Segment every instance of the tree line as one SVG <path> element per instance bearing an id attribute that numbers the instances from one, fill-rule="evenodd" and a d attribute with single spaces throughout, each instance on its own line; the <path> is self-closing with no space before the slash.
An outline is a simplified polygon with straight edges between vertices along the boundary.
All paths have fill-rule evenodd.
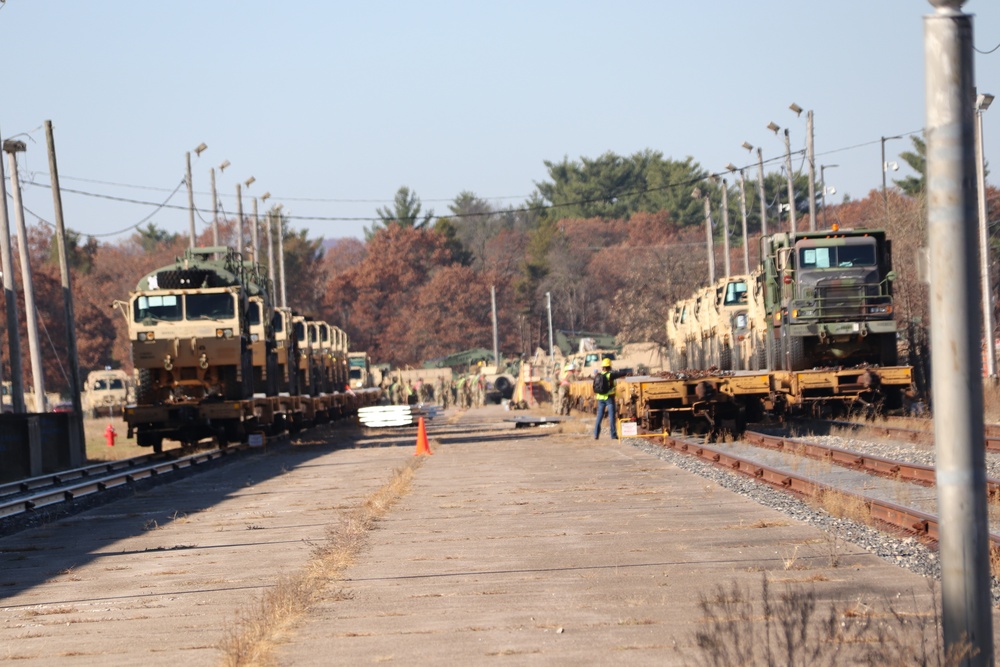
<path id="1" fill-rule="evenodd" d="M 626 157 L 608 153 L 597 158 L 544 163 L 549 176 L 524 203 L 500 207 L 469 191 L 460 192 L 442 215 L 425 209 L 416 193 L 404 186 L 397 191 L 392 204 L 376 209 L 378 220 L 365 230 L 364 239 L 341 238 L 326 242 L 306 229 L 295 229 L 275 210 L 284 239 L 288 303 L 301 313 L 326 320 L 349 333 L 352 349 L 368 351 L 375 361 L 409 366 L 474 347 L 492 348 L 491 288 L 496 290 L 500 351 L 507 357 L 531 356 L 538 347 L 548 350 L 547 292 L 551 297 L 554 329 L 616 333 L 620 342 L 664 341 L 666 314 L 671 305 L 707 281 L 708 271 L 703 203 L 691 195 L 697 185 L 712 201 L 717 275 L 722 268 L 721 187 L 691 158 L 673 160 L 649 149 Z M 188 240 L 149 223 L 124 239 L 107 243 L 70 231 L 67 235 L 76 311 L 76 332 L 82 373 L 107 366 L 131 369 L 127 325 L 113 303 L 124 299 L 142 276 L 182 255 Z M 926 346 L 927 292 L 915 260 L 926 235 L 922 169 L 923 142 L 915 137 L 914 150 L 902 156 L 918 173 L 896 183 L 885 196 L 875 189 L 864 198 L 829 205 L 819 218 L 845 226 L 886 228 L 894 244 L 897 314 L 914 355 Z M 68 384 L 58 262 L 51 225 L 37 224 L 30 229 L 28 238 L 39 313 L 46 388 L 65 391 Z M 787 191 L 785 175 L 775 172 L 764 177 L 769 232 L 787 229 L 787 215 L 780 206 Z M 730 256 L 734 274 L 742 271 L 743 256 L 738 187 L 729 183 Z M 761 220 L 756 178 L 749 178 L 746 187 L 751 266 L 756 262 Z M 795 175 L 798 229 L 809 229 L 806 175 Z M 234 245 L 235 220 L 220 223 L 220 243 Z M 0 322 L 4 377 L 9 377 L 5 322 Z M 998 211 L 1000 192 L 989 187 L 990 211 Z M 198 245 L 212 245 L 210 228 L 197 239 Z"/>

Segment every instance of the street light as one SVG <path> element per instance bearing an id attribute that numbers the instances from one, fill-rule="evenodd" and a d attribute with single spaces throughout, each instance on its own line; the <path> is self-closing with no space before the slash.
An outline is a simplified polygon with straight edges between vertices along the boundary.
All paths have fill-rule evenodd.
<path id="1" fill-rule="evenodd" d="M 975 102 L 976 122 L 975 127 L 978 204 L 982 292 L 983 304 L 983 315 L 987 368 L 987 374 L 991 379 L 996 380 L 997 374 L 991 284 L 989 269 L 989 243 L 987 213 L 985 190 L 985 173 L 982 116 L 984 111 L 988 109 L 995 97 L 990 94 L 979 94 Z"/>
<path id="2" fill-rule="evenodd" d="M 784 139 L 786 154 L 785 164 L 787 180 L 788 194 L 788 205 L 790 228 L 791 233 L 796 232 L 796 218 L 794 188 L 791 167 L 791 157 L 789 133 L 788 129 L 784 129 Z M 782 128 L 772 121 L 768 124 L 767 128 L 776 134 Z"/>
<path id="3" fill-rule="evenodd" d="M 813 111 L 810 110 L 806 112 L 807 118 L 807 140 L 806 153 L 809 179 L 808 183 L 809 199 L 810 231 L 816 231 L 815 186 L 815 161 Z M 788 106 L 797 116 L 801 116 L 803 109 L 794 102 Z"/>
<path id="4" fill-rule="evenodd" d="M 757 147 L 758 169 L 758 182 L 760 199 L 761 215 L 761 234 L 767 237 L 767 217 L 766 213 L 767 207 L 765 193 L 764 176 L 762 154 L 762 149 Z M 741 146 L 749 152 L 754 150 L 754 146 L 745 140 Z"/>
<path id="5" fill-rule="evenodd" d="M 190 248 L 195 248 L 195 224 L 194 213 L 193 190 L 191 171 L 191 153 L 189 150 L 186 154 L 186 178 L 188 193 Z M 201 154 L 207 149 L 207 145 L 203 141 L 193 150 L 198 158 Z"/>
<path id="6" fill-rule="evenodd" d="M 820 169 L 821 173 L 822 200 L 823 216 L 823 224 L 824 228 L 828 228 L 826 213 L 826 204 L 825 197 L 827 193 L 827 187 L 825 183 L 825 168 L 835 168 L 840 166 L 835 164 L 833 165 L 821 165 Z M 835 194 L 837 189 L 831 188 L 829 194 Z"/>
<path id="7" fill-rule="evenodd" d="M 749 259 L 748 236 L 748 229 L 746 203 L 745 180 L 744 170 L 738 168 L 732 163 L 728 163 L 725 168 L 733 173 L 739 172 L 740 202 L 740 208 L 743 240 L 744 274 L 750 274 Z"/>
<path id="8" fill-rule="evenodd" d="M 898 163 L 894 162 L 890 163 L 886 161 L 885 150 L 885 144 L 887 140 L 903 139 L 901 135 L 886 137 L 881 137 L 882 178 L 882 191 L 886 215 L 888 215 L 887 190 L 887 182 L 886 173 L 890 168 L 894 171 L 898 170 Z"/>
<path id="9" fill-rule="evenodd" d="M 710 200 L 707 192 L 703 193 L 700 188 L 694 187 L 691 194 L 694 199 L 702 199 L 704 203 L 704 212 L 706 228 L 707 246 L 707 252 L 709 268 L 709 283 L 714 285 L 715 277 L 714 240 L 712 231 L 711 208 Z"/>
<path id="10" fill-rule="evenodd" d="M 213 246 L 219 246 L 218 210 L 218 200 L 216 187 L 215 168 L 211 168 L 210 172 L 213 210 Z M 222 174 L 225 169 L 231 165 L 230 161 L 226 159 L 217 167 Z"/>

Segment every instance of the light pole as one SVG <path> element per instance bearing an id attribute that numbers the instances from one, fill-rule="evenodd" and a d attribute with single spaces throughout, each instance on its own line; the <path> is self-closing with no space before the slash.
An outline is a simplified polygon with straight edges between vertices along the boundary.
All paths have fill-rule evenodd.
<path id="1" fill-rule="evenodd" d="M 744 263 L 744 273 L 749 275 L 750 271 L 749 259 L 748 236 L 746 200 L 745 179 L 744 169 L 738 169 L 734 164 L 730 163 L 725 166 L 731 172 L 739 172 L 740 202 L 740 208 L 742 228 Z"/>
<path id="2" fill-rule="evenodd" d="M 886 161 L 885 148 L 885 143 L 889 140 L 902 139 L 901 135 L 886 137 L 881 137 L 882 178 L 882 192 L 886 214 L 888 216 L 887 183 L 886 173 L 890 168 L 894 171 L 898 170 L 898 163 L 894 162 L 891 163 Z"/>
<path id="3" fill-rule="evenodd" d="M 758 164 L 758 181 L 761 215 L 761 235 L 766 237 L 768 233 L 767 224 L 767 208 L 762 153 L 762 148 L 756 148 Z M 754 150 L 754 146 L 745 140 L 741 146 L 750 152 Z"/>
<path id="4" fill-rule="evenodd" d="M 816 231 L 815 180 L 815 163 L 813 110 L 807 110 L 807 149 L 806 149 L 808 172 L 809 211 L 810 219 L 810 231 Z M 803 109 L 793 102 L 789 107 L 797 116 L 801 115 Z"/>
<path id="5" fill-rule="evenodd" d="M 552 374 L 555 375 L 554 350 L 553 337 L 552 311 L 551 302 L 551 292 L 546 292 L 547 303 L 548 325 L 550 356 L 550 366 Z"/>
<path id="6" fill-rule="evenodd" d="M 788 129 L 784 129 L 785 159 L 785 166 L 787 179 L 788 193 L 788 206 L 789 214 L 790 232 L 794 234 L 797 225 L 796 220 L 795 198 L 791 164 L 790 138 Z M 777 135 L 782 128 L 772 121 L 766 127 Z"/>
<path id="7" fill-rule="evenodd" d="M 710 201 L 707 193 L 703 193 L 701 189 L 696 187 L 692 192 L 692 197 L 696 199 L 703 199 L 707 241 L 707 253 L 709 269 L 709 284 L 714 284 L 715 280 L 714 240 L 712 231 L 711 208 Z"/>
<path id="8" fill-rule="evenodd" d="M 188 194 L 189 222 L 190 245 L 191 249 L 195 247 L 195 236 L 196 238 L 193 193 L 193 188 L 191 170 L 191 153 L 189 150 L 186 154 L 186 179 Z M 193 150 L 199 158 L 200 154 L 207 149 L 207 145 L 203 141 Z"/>
<path id="9" fill-rule="evenodd" d="M 825 196 L 827 193 L 827 187 L 825 183 L 825 168 L 835 168 L 840 166 L 835 164 L 833 165 L 821 165 L 820 169 L 821 173 L 821 190 L 823 214 L 823 224 L 824 228 L 828 228 L 826 213 L 826 205 Z M 831 188 L 830 194 L 835 194 L 836 192 L 835 188 Z"/>
<path id="10" fill-rule="evenodd" d="M 989 265 L 989 241 L 985 185 L 985 173 L 982 116 L 984 111 L 988 109 L 995 97 L 990 94 L 978 94 L 975 104 L 976 120 L 975 127 L 979 230 L 984 333 L 986 350 L 987 374 L 994 382 L 997 378 L 996 353 L 994 338 L 994 325 L 992 301 L 992 292 Z"/>
<path id="11" fill-rule="evenodd" d="M 275 284 L 274 256 L 273 247 L 273 235 L 272 230 L 273 224 L 271 211 L 266 212 L 266 231 L 268 271 L 270 284 L 270 289 L 272 293 L 272 301 L 276 301 L 276 294 L 274 294 Z M 266 204 L 266 200 L 272 196 L 268 190 L 261 197 L 261 201 Z"/>
<path id="12" fill-rule="evenodd" d="M 218 205 L 218 199 L 216 187 L 215 168 L 210 169 L 211 181 L 211 185 L 213 208 L 213 246 L 219 246 Z M 221 174 L 231 164 L 229 160 L 224 160 L 218 167 Z"/>
<path id="13" fill-rule="evenodd" d="M 287 307 L 287 295 L 285 275 L 285 271 L 283 237 L 284 236 L 283 229 L 284 228 L 281 211 L 283 205 L 279 204 L 274 208 L 277 226 L 276 230 L 278 237 L 278 257 L 279 277 L 281 285 L 280 290 L 280 303 L 282 308 Z"/>

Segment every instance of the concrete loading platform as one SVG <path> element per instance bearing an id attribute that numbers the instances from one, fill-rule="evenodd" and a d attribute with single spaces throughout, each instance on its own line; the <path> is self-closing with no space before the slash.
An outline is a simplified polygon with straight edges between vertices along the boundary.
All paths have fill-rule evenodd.
<path id="1" fill-rule="evenodd" d="M 428 424 L 433 453 L 417 468 L 410 488 L 367 535 L 359 557 L 296 624 L 280 633 L 271 656 L 276 665 L 439 664 L 605 664 L 654 665 L 699 663 L 695 634 L 709 627 L 699 601 L 736 586 L 759 599 L 765 575 L 775 596 L 791 588 L 814 591 L 825 614 L 825 600 L 862 610 L 881 600 L 900 600 L 929 615 L 933 597 L 925 580 L 771 509 L 766 508 L 632 446 L 579 433 L 564 433 L 572 424 L 516 429 L 502 420 L 512 414 L 493 406 L 445 416 Z M 413 457 L 414 428 L 366 436 L 337 427 L 289 447 L 274 449 L 0 541 L 1 595 L 0 656 L 25 664 L 224 665 L 218 646 L 240 611 L 286 575 L 307 566 L 313 544 L 323 539 L 327 529 Z"/>

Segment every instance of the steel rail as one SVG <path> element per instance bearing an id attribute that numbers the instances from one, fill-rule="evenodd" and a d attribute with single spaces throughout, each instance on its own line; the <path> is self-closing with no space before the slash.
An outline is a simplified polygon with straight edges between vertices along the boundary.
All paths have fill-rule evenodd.
<path id="1" fill-rule="evenodd" d="M 713 446 L 662 435 L 658 444 L 697 458 L 728 470 L 734 471 L 777 488 L 805 497 L 816 497 L 824 493 L 835 493 L 859 499 L 869 510 L 873 518 L 923 539 L 937 542 L 939 535 L 939 521 L 937 517 L 925 512 L 833 486 L 797 473 L 785 471 L 738 456 Z M 989 538 L 993 552 L 1000 552 L 1000 536 L 991 533 Z"/>
<path id="2" fill-rule="evenodd" d="M 153 461 L 165 458 L 169 454 L 146 454 L 135 457 L 113 461 L 109 461 L 24 479 L 0 485 L 0 498 L 33 492 L 39 489 L 58 486 L 79 479 L 87 479 L 129 468 L 140 467 Z"/>
<path id="3" fill-rule="evenodd" d="M 873 423 L 865 423 L 837 420 L 821 420 L 821 423 L 852 430 L 865 430 L 874 432 L 888 438 L 904 442 L 934 445 L 934 436 L 932 431 Z M 984 432 L 986 450 L 1000 452 L 1000 425 L 992 424 L 986 424 Z"/>
<path id="4" fill-rule="evenodd" d="M 147 465 L 138 465 L 124 469 L 115 469 L 93 475 L 78 483 L 51 488 L 0 504 L 0 519 L 4 519 L 34 510 L 72 501 L 126 485 L 130 485 L 142 480 L 175 472 L 203 464 L 248 449 L 249 445 L 243 443 L 220 449 L 215 449 L 197 453 L 170 460 L 158 460 Z M 148 456 L 144 458 L 163 458 Z"/>

